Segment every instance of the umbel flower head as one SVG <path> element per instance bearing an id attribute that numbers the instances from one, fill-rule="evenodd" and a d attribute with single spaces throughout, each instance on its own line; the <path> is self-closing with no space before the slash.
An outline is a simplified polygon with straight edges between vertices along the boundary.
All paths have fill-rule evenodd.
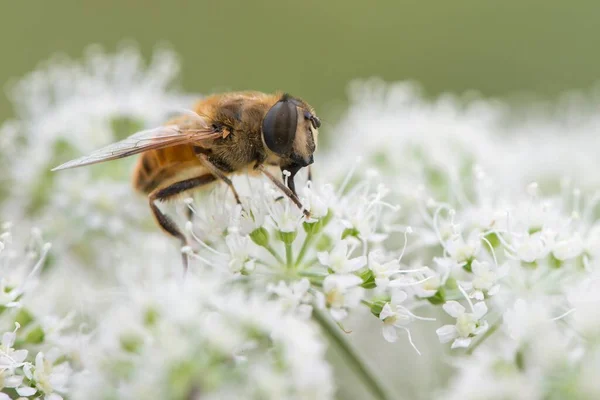
<path id="1" fill-rule="evenodd" d="M 192 218 L 187 225 L 188 231 L 194 240 L 192 247 L 184 249 L 196 263 L 192 268 L 209 269 L 228 274 L 251 290 L 262 292 L 266 289 L 300 315 L 309 316 L 312 306 L 328 310 L 334 320 L 341 322 L 357 307 L 368 307 L 378 318 L 384 304 L 390 303 L 398 278 L 408 279 L 415 271 L 405 269 L 400 256 L 389 253 L 381 246 L 387 226 L 393 222 L 397 207 L 384 201 L 388 189 L 372 180 L 355 182 L 353 186 L 337 191 L 330 185 L 316 185 L 310 182 L 301 187 L 301 201 L 315 211 L 308 218 L 292 203 L 272 189 L 272 183 L 259 179 L 246 179 L 246 195 L 242 195 L 242 205 L 238 206 L 231 195 L 223 190 L 217 190 L 195 202 L 192 198 L 186 202 L 192 211 Z"/>
<path id="2" fill-rule="evenodd" d="M 425 101 L 414 86 L 373 81 L 351 85 L 351 106 L 336 130 L 344 145 L 318 153 L 314 182 L 303 182 L 299 173 L 296 186 L 310 219 L 262 178 L 237 177 L 234 183 L 243 197 L 239 206 L 224 184 L 169 206 L 169 216 L 178 211 L 190 243 L 182 250 L 192 261 L 184 278 L 177 248 L 154 228 L 144 200 L 132 196 L 126 160 L 56 176 L 47 171 L 61 157 L 85 152 L 138 129 L 162 123 L 173 109 L 190 106 L 190 96 L 170 89 L 179 65 L 171 52 L 159 51 L 147 67 L 138 52 L 128 47 L 111 56 L 92 49 L 83 63 L 64 61 L 46 66 L 17 83 L 10 91 L 18 116 L 0 126 L 0 160 L 8 173 L 0 177 L 0 210 L 23 232 L 38 224 L 53 242 L 52 252 L 35 229 L 27 246 L 5 225 L 0 234 L 0 399 L 174 398 L 178 399 L 217 398 L 328 399 L 354 391 L 350 380 L 333 383 L 332 365 L 325 359 L 326 337 L 331 336 L 362 379 L 380 398 L 443 396 L 447 398 L 599 398 L 598 258 L 600 254 L 600 223 L 597 164 L 598 116 L 584 113 L 505 124 L 506 107 L 490 101 L 463 102 L 451 96 Z M 345 342 L 349 326 L 366 327 L 376 325 L 359 353 L 377 358 L 364 364 Z M 389 394 L 377 379 L 386 375 L 385 357 L 390 357 L 389 385 L 397 381 L 401 392 Z M 423 356 L 394 353 L 404 341 L 423 350 Z M 410 371 L 397 372 L 401 364 L 410 365 Z"/>
<path id="3" fill-rule="evenodd" d="M 331 398 L 334 389 L 330 366 L 324 360 L 325 347 L 314 324 L 293 314 L 278 302 L 270 300 L 264 295 L 245 293 L 242 287 L 222 287 L 222 280 L 205 271 L 201 276 L 190 271 L 185 280 L 146 281 L 142 285 L 129 283 L 126 297 L 112 305 L 89 339 L 89 346 L 81 354 L 84 370 L 74 379 L 71 394 L 75 399 L 101 399 L 112 397 L 124 399 L 155 398 L 174 398 L 207 399 L 254 397 L 274 399 L 280 398 L 301 399 L 305 398 L 324 399 Z"/>

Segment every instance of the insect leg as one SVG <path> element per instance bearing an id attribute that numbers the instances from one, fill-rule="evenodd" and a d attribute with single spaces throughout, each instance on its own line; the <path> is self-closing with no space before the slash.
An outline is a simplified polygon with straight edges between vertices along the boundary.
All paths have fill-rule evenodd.
<path id="1" fill-rule="evenodd" d="M 162 202 L 183 192 L 188 190 L 208 184 L 217 180 L 211 173 L 197 177 L 177 182 L 165 187 L 160 187 L 151 192 L 148 197 L 151 210 L 157 222 L 164 231 L 170 235 L 180 240 L 183 246 L 187 246 L 187 240 L 185 236 L 177 226 L 175 222 L 161 211 L 156 204 L 156 200 Z M 183 258 L 184 267 L 187 269 L 187 258 L 184 253 Z"/>
<path id="2" fill-rule="evenodd" d="M 268 171 L 264 168 L 263 164 L 256 167 L 258 169 L 274 183 L 277 187 L 301 209 L 306 217 L 310 219 L 310 212 L 304 208 L 302 204 L 295 193 L 287 187 Z"/>
<path id="3" fill-rule="evenodd" d="M 231 180 L 226 176 L 224 172 L 217 167 L 212 163 L 211 163 L 206 155 L 202 153 L 196 153 L 197 156 L 203 164 L 215 177 L 220 179 L 226 184 L 227 184 L 232 191 L 234 196 L 237 203 L 241 205 L 240 198 Z"/>

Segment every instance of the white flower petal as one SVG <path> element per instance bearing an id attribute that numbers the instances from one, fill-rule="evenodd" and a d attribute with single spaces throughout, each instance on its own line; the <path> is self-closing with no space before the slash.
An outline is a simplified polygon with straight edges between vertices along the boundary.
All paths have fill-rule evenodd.
<path id="1" fill-rule="evenodd" d="M 334 320 L 339 321 L 340 321 L 346 318 L 348 314 L 348 313 L 345 309 L 337 308 L 332 308 L 331 310 L 330 308 L 330 313 Z"/>
<path id="2" fill-rule="evenodd" d="M 19 363 L 23 362 L 26 358 L 28 354 L 28 350 L 16 350 L 18 351 L 14 351 L 11 355 L 12 359 L 16 362 Z"/>
<path id="3" fill-rule="evenodd" d="M 457 317 L 465 312 L 465 307 L 456 301 L 447 301 L 443 306 L 444 311 L 454 318 L 458 318 Z"/>
<path id="4" fill-rule="evenodd" d="M 35 388 L 23 386 L 24 387 L 17 388 L 16 390 L 19 395 L 22 396 L 26 397 L 34 395 L 37 391 Z"/>
<path id="5" fill-rule="evenodd" d="M 488 264 L 484 262 L 480 262 L 476 260 L 474 260 L 471 265 L 471 268 L 474 275 L 482 275 L 489 271 L 489 266 Z"/>
<path id="6" fill-rule="evenodd" d="M 482 318 L 487 312 L 488 310 L 487 306 L 485 302 L 479 302 L 473 305 L 473 315 L 478 319 Z"/>
<path id="7" fill-rule="evenodd" d="M 28 362 L 23 368 L 24 373 L 27 378 L 31 380 L 33 379 L 32 367 Z"/>
<path id="8" fill-rule="evenodd" d="M 398 338 L 397 332 L 395 328 L 391 325 L 385 325 L 385 323 L 382 327 L 382 333 L 385 340 L 391 343 L 396 342 Z"/>
<path id="9" fill-rule="evenodd" d="M 330 264 L 329 257 L 329 253 L 325 252 L 318 252 L 317 257 L 319 261 L 322 265 L 329 266 Z"/>
<path id="10" fill-rule="evenodd" d="M 488 330 L 489 326 L 488 322 L 484 320 L 483 322 L 482 320 L 480 326 L 476 328 L 473 332 L 474 335 L 479 335 L 484 333 Z"/>
<path id="11" fill-rule="evenodd" d="M 404 302 L 408 297 L 408 295 L 405 291 L 399 290 L 395 290 L 393 294 L 392 295 L 392 304 L 400 304 Z"/>
<path id="12" fill-rule="evenodd" d="M 4 387 L 10 388 L 14 388 L 22 384 L 24 378 L 23 376 L 15 375 L 11 375 L 13 376 L 4 377 Z"/>
<path id="13" fill-rule="evenodd" d="M 446 343 L 456 338 L 458 333 L 457 332 L 456 327 L 453 325 L 444 325 L 436 330 L 436 333 L 441 343 Z"/>
<path id="14" fill-rule="evenodd" d="M 453 349 L 458 348 L 465 348 L 469 347 L 469 346 L 472 341 L 472 339 L 470 338 L 457 338 L 452 344 L 451 348 Z"/>
<path id="15" fill-rule="evenodd" d="M 494 285 L 487 291 L 488 296 L 493 296 L 499 293 L 500 289 L 500 285 Z"/>
<path id="16" fill-rule="evenodd" d="M 349 274 L 333 274 L 327 276 L 324 280 L 323 284 L 326 291 L 327 291 L 326 286 L 329 288 L 336 287 L 343 289 L 347 289 L 356 286 L 360 285 L 362 283 L 362 279 L 355 275 Z"/>
<path id="17" fill-rule="evenodd" d="M 2 346 L 6 348 L 11 348 L 13 345 L 16 337 L 16 333 L 14 332 L 7 332 L 3 334 L 2 339 Z"/>
<path id="18" fill-rule="evenodd" d="M 384 320 L 389 317 L 395 315 L 395 313 L 390 305 L 390 303 L 385 303 L 385 304 L 380 313 L 379 319 Z"/>
<path id="19" fill-rule="evenodd" d="M 364 256 L 360 256 L 353 259 L 348 260 L 346 264 L 346 271 L 348 272 L 352 272 L 357 270 L 361 268 L 366 265 L 368 259 Z"/>
<path id="20" fill-rule="evenodd" d="M 387 278 L 375 278 L 375 285 L 382 290 L 387 288 L 390 282 L 391 281 Z"/>

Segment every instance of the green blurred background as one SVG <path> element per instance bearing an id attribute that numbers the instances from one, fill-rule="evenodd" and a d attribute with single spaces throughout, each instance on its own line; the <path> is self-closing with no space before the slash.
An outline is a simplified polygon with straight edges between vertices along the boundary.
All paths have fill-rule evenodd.
<path id="1" fill-rule="evenodd" d="M 98 0 L 13 1 L 3 0 L 0 12 L 0 83 L 4 84 L 35 68 L 38 63 L 59 51 L 79 58 L 87 44 L 99 43 L 112 52 L 125 38 L 137 42 L 147 57 L 156 44 L 167 43 L 181 56 L 183 63 L 182 86 L 187 91 L 204 93 L 237 89 L 284 90 L 307 99 L 324 115 L 336 115 L 344 106 L 347 83 L 354 78 L 378 76 L 390 81 L 413 80 L 421 84 L 429 96 L 448 91 L 460 93 L 473 88 L 485 96 L 504 97 L 525 92 L 544 98 L 552 98 L 565 90 L 590 88 L 598 79 L 600 72 L 600 1 L 539 0 L 371 1 L 337 0 L 270 1 L 266 0 L 206 1 Z M 12 114 L 8 100 L 0 97 L 0 120 Z"/>

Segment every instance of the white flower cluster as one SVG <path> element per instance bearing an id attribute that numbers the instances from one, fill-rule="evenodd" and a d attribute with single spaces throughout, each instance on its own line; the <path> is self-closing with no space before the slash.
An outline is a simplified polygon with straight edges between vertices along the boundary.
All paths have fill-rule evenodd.
<path id="1" fill-rule="evenodd" d="M 393 229 L 403 231 L 407 225 L 412 227 L 411 241 L 404 258 L 411 266 L 423 270 L 408 277 L 414 284 L 406 293 L 443 309 L 448 323 L 436 329 L 439 342 L 449 343 L 453 354 L 470 356 L 453 359 L 456 374 L 442 395 L 453 399 L 506 398 L 595 398 L 600 396 L 600 388 L 590 376 L 599 370 L 597 311 L 591 304 L 599 298 L 593 294 L 598 286 L 598 233 L 600 224 L 598 180 L 585 163 L 595 159 L 593 144 L 598 136 L 598 114 L 587 114 L 563 123 L 577 133 L 566 138 L 552 123 L 534 120 L 522 125 L 502 125 L 505 109 L 488 102 L 473 102 L 462 108 L 456 99 L 445 97 L 434 103 L 423 102 L 413 87 L 405 85 L 385 86 L 376 81 L 356 87 L 356 102 L 340 129 L 354 136 L 373 131 L 369 144 L 350 138 L 349 143 L 359 143 L 367 150 L 363 155 L 370 162 L 377 163 L 387 185 L 393 189 L 392 197 L 403 205 L 402 215 Z M 392 238 L 386 244 L 400 243 Z"/>
<path id="2" fill-rule="evenodd" d="M 179 70 L 179 64 L 174 52 L 165 49 L 156 51 L 150 64 L 146 66 L 140 53 L 135 47 L 125 46 L 115 54 L 106 54 L 95 45 L 87 50 L 85 60 L 81 62 L 56 57 L 41 68 L 19 80 L 10 87 L 9 95 L 15 106 L 16 118 L 0 125 L 0 161 L 7 166 L 0 182 L 0 200 L 3 192 L 11 194 L 0 204 L 0 212 L 12 220 L 32 226 L 41 226 L 50 237 L 60 236 L 62 240 L 55 243 L 55 251 L 69 255 L 75 262 L 96 263 L 110 267 L 116 259 L 100 249 L 114 245 L 115 239 L 127 246 L 133 233 L 148 225 L 147 214 L 129 187 L 132 160 L 123 160 L 104 167 L 77 170 L 67 174 L 55 174 L 49 170 L 65 159 L 87 153 L 101 146 L 124 137 L 139 129 L 163 123 L 171 114 L 182 108 L 190 106 L 191 97 L 169 89 Z"/>
<path id="3" fill-rule="evenodd" d="M 191 97 L 168 89 L 179 68 L 173 53 L 160 51 L 145 69 L 140 55 L 129 47 L 109 57 L 93 47 L 83 64 L 56 61 L 15 84 L 12 94 L 18 117 L 0 126 L 0 160 L 10 173 L 0 179 L 0 216 L 9 217 L 21 231 L 40 225 L 54 244 L 51 252 L 37 229 L 23 250 L 5 223 L 0 236 L 0 399 L 121 398 L 268 398 L 329 399 L 335 396 L 334 373 L 325 357 L 326 337 L 338 346 L 363 382 L 380 398 L 393 398 L 377 380 L 380 371 L 370 371 L 345 340 L 345 325 L 358 318 L 361 326 L 374 325 L 379 334 L 367 341 L 378 346 L 404 338 L 414 347 L 413 334 L 429 329 L 435 340 L 424 344 L 429 355 L 437 349 L 451 353 L 447 381 L 412 390 L 430 399 L 434 393 L 449 398 L 600 398 L 600 350 L 600 266 L 599 180 L 594 172 L 600 122 L 580 101 L 566 100 L 570 110 L 560 122 L 507 122 L 508 108 L 489 101 L 470 101 L 464 105 L 447 95 L 432 103 L 422 99 L 414 87 L 372 81 L 353 87 L 352 105 L 337 129 L 343 147 L 317 154 L 314 183 L 295 177 L 300 199 L 310 214 L 310 219 L 263 178 L 236 176 L 233 181 L 243 200 L 238 206 L 225 184 L 180 202 L 168 210 L 185 229 L 190 244 L 181 249 L 191 262 L 183 277 L 178 249 L 154 227 L 145 199 L 133 196 L 125 161 L 52 175 L 49 167 L 141 128 L 162 123 L 170 112 L 191 105 Z M 418 358 L 402 361 L 418 365 Z"/>
<path id="4" fill-rule="evenodd" d="M 407 299 L 405 288 L 420 283 L 411 277 L 425 269 L 411 270 L 401 262 L 402 254 L 385 250 L 382 245 L 388 235 L 384 233 L 393 221 L 397 207 L 385 202 L 387 191 L 376 179 L 356 183 L 344 192 L 344 187 L 336 192 L 331 185 L 316 186 L 309 183 L 303 187 L 300 197 L 312 214 L 307 220 L 300 210 L 276 191 L 268 181 L 252 179 L 246 181 L 248 196 L 242 196 L 242 206 L 237 206 L 232 196 L 219 190 L 197 202 L 190 198 L 187 202 L 194 216 L 187 226 L 195 241 L 196 250 L 188 249 L 190 257 L 211 268 L 227 265 L 230 273 L 245 279 L 254 290 L 273 293 L 294 312 L 309 318 L 312 307 L 328 309 L 334 321 L 342 322 L 354 308 L 365 305 L 382 321 L 384 336 L 390 341 L 396 341 L 396 328 L 408 332 L 407 324 L 417 319 L 430 320 L 416 316 L 410 311 L 412 304 Z"/>
<path id="5" fill-rule="evenodd" d="M 50 245 L 42 241 L 39 231 L 33 230 L 30 242 L 25 249 L 19 247 L 20 243 L 15 243 L 10 224 L 5 222 L 0 238 L 0 328 L 3 332 L 0 346 L 0 399 L 12 399 L 6 392 L 16 394 L 21 398 L 42 398 L 50 400 L 60 400 L 67 390 L 67 385 L 71 375 L 71 367 L 59 348 L 53 346 L 45 337 L 49 332 L 50 325 L 37 320 L 24 304 L 39 283 L 40 272 L 45 262 Z M 35 348 L 35 352 L 28 350 Z"/>
<path id="6" fill-rule="evenodd" d="M 97 399 L 114 398 L 125 399 L 158 398 L 213 399 L 255 397 L 259 398 L 330 399 L 334 388 L 329 365 L 324 360 L 325 346 L 315 326 L 292 315 L 279 303 L 260 296 L 245 294 L 241 288 L 223 289 L 219 280 L 206 273 L 199 275 L 191 273 L 182 281 L 167 278 L 141 285 L 130 283 L 118 302 L 113 302 L 90 336 L 85 350 L 81 352 L 83 368 L 73 381 L 72 399 Z"/>

